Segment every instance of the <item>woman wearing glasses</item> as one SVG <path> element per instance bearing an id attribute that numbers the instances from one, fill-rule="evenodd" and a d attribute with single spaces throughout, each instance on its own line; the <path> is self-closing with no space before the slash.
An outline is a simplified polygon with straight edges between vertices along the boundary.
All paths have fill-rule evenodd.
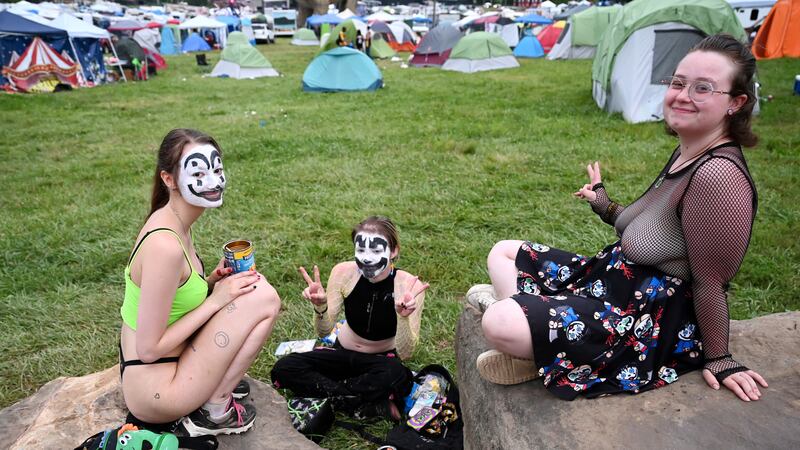
<path id="1" fill-rule="evenodd" d="M 673 77 L 665 81 L 664 116 L 668 132 L 678 137 L 679 145 L 653 183 L 636 201 L 626 207 L 611 201 L 601 180 L 599 163 L 586 166 L 590 181 L 573 194 L 587 201 L 602 220 L 613 226 L 621 239 L 589 258 L 534 243 L 519 241 L 501 241 L 489 252 L 488 265 L 492 287 L 475 288 L 467 294 L 470 303 L 487 308 L 482 320 L 483 332 L 494 349 L 477 357 L 478 370 L 485 379 L 499 384 L 515 384 L 543 375 L 546 388 L 561 398 L 572 399 L 581 394 L 591 397 L 622 392 L 636 393 L 670 384 L 682 373 L 702 367 L 704 379 L 713 390 L 725 386 L 745 402 L 761 398 L 760 386 L 768 386 L 762 377 L 733 358 L 728 349 L 729 317 L 726 295 L 727 284 L 736 274 L 748 246 L 757 202 L 756 190 L 740 148 L 754 146 L 758 140 L 749 127 L 755 102 L 754 85 L 755 60 L 748 48 L 726 34 L 704 38 L 680 62 Z"/>

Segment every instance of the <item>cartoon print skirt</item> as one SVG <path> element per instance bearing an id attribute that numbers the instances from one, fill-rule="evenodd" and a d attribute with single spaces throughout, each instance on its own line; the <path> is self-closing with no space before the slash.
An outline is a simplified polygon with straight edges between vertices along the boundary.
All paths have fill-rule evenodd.
<path id="1" fill-rule="evenodd" d="M 514 297 L 527 317 L 532 334 L 535 361 L 547 389 L 561 399 L 572 400 L 581 394 L 589 398 L 622 392 L 637 393 L 671 384 L 681 374 L 702 367 L 703 360 L 700 337 L 695 318 L 690 283 L 667 275 L 653 267 L 634 264 L 624 258 L 619 241 L 607 247 L 590 258 L 526 241 L 520 248 L 516 257 L 518 292 Z"/>

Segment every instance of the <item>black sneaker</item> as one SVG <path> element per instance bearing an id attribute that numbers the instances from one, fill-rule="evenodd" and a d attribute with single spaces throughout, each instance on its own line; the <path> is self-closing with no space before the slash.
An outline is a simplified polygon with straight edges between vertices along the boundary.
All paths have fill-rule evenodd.
<path id="1" fill-rule="evenodd" d="M 234 398 L 238 400 L 242 399 L 246 397 L 250 394 L 250 386 L 248 382 L 242 379 L 233 391 L 232 394 Z"/>
<path id="2" fill-rule="evenodd" d="M 231 398 L 227 412 L 225 413 L 226 417 L 219 423 L 211 419 L 209 412 L 202 408 L 199 408 L 183 419 L 182 424 L 190 436 L 229 434 L 238 434 L 248 431 L 254 424 L 256 413 L 254 406 L 250 405 L 246 407 L 237 403 Z"/>

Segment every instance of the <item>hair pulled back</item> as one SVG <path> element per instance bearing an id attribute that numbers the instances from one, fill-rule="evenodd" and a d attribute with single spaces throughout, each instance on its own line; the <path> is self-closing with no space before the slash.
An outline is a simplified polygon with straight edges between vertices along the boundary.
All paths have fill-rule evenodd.
<path id="1" fill-rule="evenodd" d="M 726 115 L 727 129 L 729 136 L 736 142 L 745 147 L 754 147 L 758 142 L 758 136 L 751 130 L 751 121 L 754 107 L 757 101 L 755 90 L 755 84 L 756 60 L 748 47 L 729 34 L 717 34 L 706 37 L 691 48 L 688 53 L 699 51 L 717 53 L 726 57 L 733 63 L 735 68 L 732 78 L 732 83 L 728 93 L 732 98 L 743 94 L 747 96 L 747 100 L 739 110 L 730 115 Z M 674 131 L 668 128 L 669 132 L 674 135 Z"/>
<path id="2" fill-rule="evenodd" d="M 353 228 L 351 234 L 351 241 L 355 244 L 355 239 L 357 234 L 362 231 L 371 232 L 385 236 L 387 238 L 390 250 L 393 251 L 399 248 L 398 232 L 396 226 L 388 217 L 382 216 L 370 216 L 362 221 Z"/>
<path id="3" fill-rule="evenodd" d="M 170 130 L 163 139 L 157 154 L 157 163 L 154 176 L 151 200 L 151 209 L 147 216 L 151 216 L 155 211 L 166 205 L 169 200 L 169 190 L 161 178 L 161 172 L 164 171 L 170 174 L 177 180 L 179 169 L 179 165 L 182 153 L 186 146 L 190 144 L 208 144 L 214 146 L 222 155 L 222 150 L 216 141 L 210 136 L 197 130 L 184 128 Z"/>

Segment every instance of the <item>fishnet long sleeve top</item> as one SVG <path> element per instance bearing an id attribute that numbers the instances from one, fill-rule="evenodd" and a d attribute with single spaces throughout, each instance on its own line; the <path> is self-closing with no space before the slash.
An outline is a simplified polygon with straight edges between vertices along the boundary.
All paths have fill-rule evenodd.
<path id="1" fill-rule="evenodd" d="M 640 198 L 627 207 L 620 206 L 611 201 L 602 185 L 594 187 L 598 197 L 591 204 L 593 210 L 606 222 L 614 226 L 621 239 L 622 250 L 626 257 L 634 263 L 656 267 L 668 274 L 691 282 L 696 315 L 702 339 L 706 367 L 721 381 L 728 376 L 748 369 L 732 358 L 728 350 L 729 336 L 729 316 L 726 291 L 729 282 L 737 272 L 748 246 L 757 203 L 757 195 L 740 148 L 729 143 L 711 150 L 689 166 L 673 174 L 668 174 L 668 170 L 679 154 L 677 149 L 657 179 Z"/>

